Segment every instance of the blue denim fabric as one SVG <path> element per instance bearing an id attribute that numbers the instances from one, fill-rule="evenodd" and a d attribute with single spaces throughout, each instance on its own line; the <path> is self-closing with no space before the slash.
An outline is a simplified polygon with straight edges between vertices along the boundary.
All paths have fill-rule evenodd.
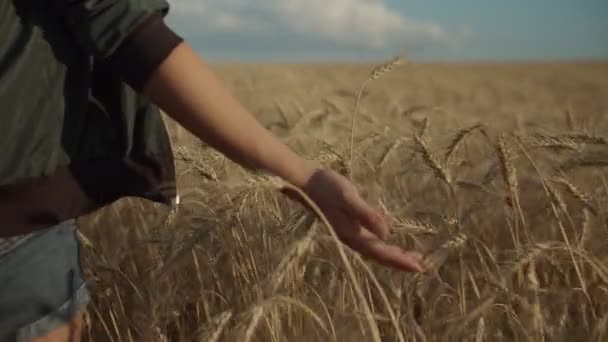
<path id="1" fill-rule="evenodd" d="M 25 342 L 46 334 L 64 325 L 73 319 L 76 313 L 83 311 L 90 299 L 80 264 L 80 243 L 77 238 L 75 222 L 70 220 L 40 232 L 4 255 L 0 256 L 0 342 Z"/>

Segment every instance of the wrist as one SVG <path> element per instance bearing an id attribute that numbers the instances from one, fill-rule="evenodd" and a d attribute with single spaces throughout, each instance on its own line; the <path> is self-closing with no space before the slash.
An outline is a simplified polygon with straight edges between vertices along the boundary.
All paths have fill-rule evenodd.
<path id="1" fill-rule="evenodd" d="M 304 189 L 311 179 L 315 173 L 319 171 L 322 167 L 319 163 L 313 160 L 309 160 L 302 158 L 298 156 L 294 158 L 294 160 L 286 164 L 286 166 L 283 171 L 278 174 L 278 176 L 284 179 L 284 180 L 301 189 Z"/>

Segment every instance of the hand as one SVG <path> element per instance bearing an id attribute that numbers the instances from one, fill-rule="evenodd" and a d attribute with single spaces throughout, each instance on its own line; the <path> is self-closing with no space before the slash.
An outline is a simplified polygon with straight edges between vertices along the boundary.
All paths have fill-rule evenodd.
<path id="1" fill-rule="evenodd" d="M 389 229 L 381 213 L 363 200 L 354 186 L 343 176 L 333 171 L 321 168 L 312 173 L 302 189 L 321 210 L 333 227 L 339 238 L 347 245 L 364 256 L 371 258 L 384 265 L 410 272 L 424 272 L 422 254 L 412 251 L 405 251 L 394 245 L 389 244 L 384 241 L 389 233 Z"/>

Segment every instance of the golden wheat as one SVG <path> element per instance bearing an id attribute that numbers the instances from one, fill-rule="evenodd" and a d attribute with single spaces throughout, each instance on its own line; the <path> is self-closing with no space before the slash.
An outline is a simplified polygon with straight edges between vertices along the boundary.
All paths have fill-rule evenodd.
<path id="1" fill-rule="evenodd" d="M 193 139 L 168 120 L 174 140 L 180 203 L 167 211 L 144 201 L 129 198 L 83 220 L 78 235 L 83 244 L 83 263 L 93 296 L 86 328 L 86 341 L 313 341 L 505 341 L 560 341 L 571 335 L 585 341 L 605 341 L 608 306 L 608 271 L 605 248 L 608 237 L 604 206 L 608 200 L 606 119 L 601 114 L 608 105 L 606 69 L 600 66 L 560 66 L 558 74 L 552 66 L 481 66 L 419 65 L 385 78 L 399 63 L 371 68 L 350 65 L 277 67 L 232 65 L 220 70 L 237 95 L 299 154 L 353 177 L 365 197 L 379 204 L 391 225 L 390 242 L 405 249 L 420 248 L 430 269 L 426 274 L 401 273 L 369 263 L 342 244 L 321 215 L 285 198 L 279 191 L 291 187 L 265 174 L 251 174 Z M 342 100 L 355 100 L 355 110 L 351 112 Z M 377 80 L 383 80 L 373 92 L 365 87 Z M 352 88 L 354 81 L 360 84 L 359 92 Z"/>

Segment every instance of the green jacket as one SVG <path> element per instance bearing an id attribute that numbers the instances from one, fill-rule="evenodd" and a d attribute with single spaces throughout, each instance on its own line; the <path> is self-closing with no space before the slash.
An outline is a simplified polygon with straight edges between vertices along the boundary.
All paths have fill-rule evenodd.
<path id="1" fill-rule="evenodd" d="M 125 196 L 137 196 L 169 204 L 175 195 L 174 163 L 169 139 L 159 109 L 121 80 L 114 70 L 104 64 L 105 59 L 112 55 L 135 27 L 154 14 L 167 15 L 169 4 L 162 0 L 1 0 L 0 6 L 0 147 L 0 237 L 52 225 L 91 211 Z"/>

